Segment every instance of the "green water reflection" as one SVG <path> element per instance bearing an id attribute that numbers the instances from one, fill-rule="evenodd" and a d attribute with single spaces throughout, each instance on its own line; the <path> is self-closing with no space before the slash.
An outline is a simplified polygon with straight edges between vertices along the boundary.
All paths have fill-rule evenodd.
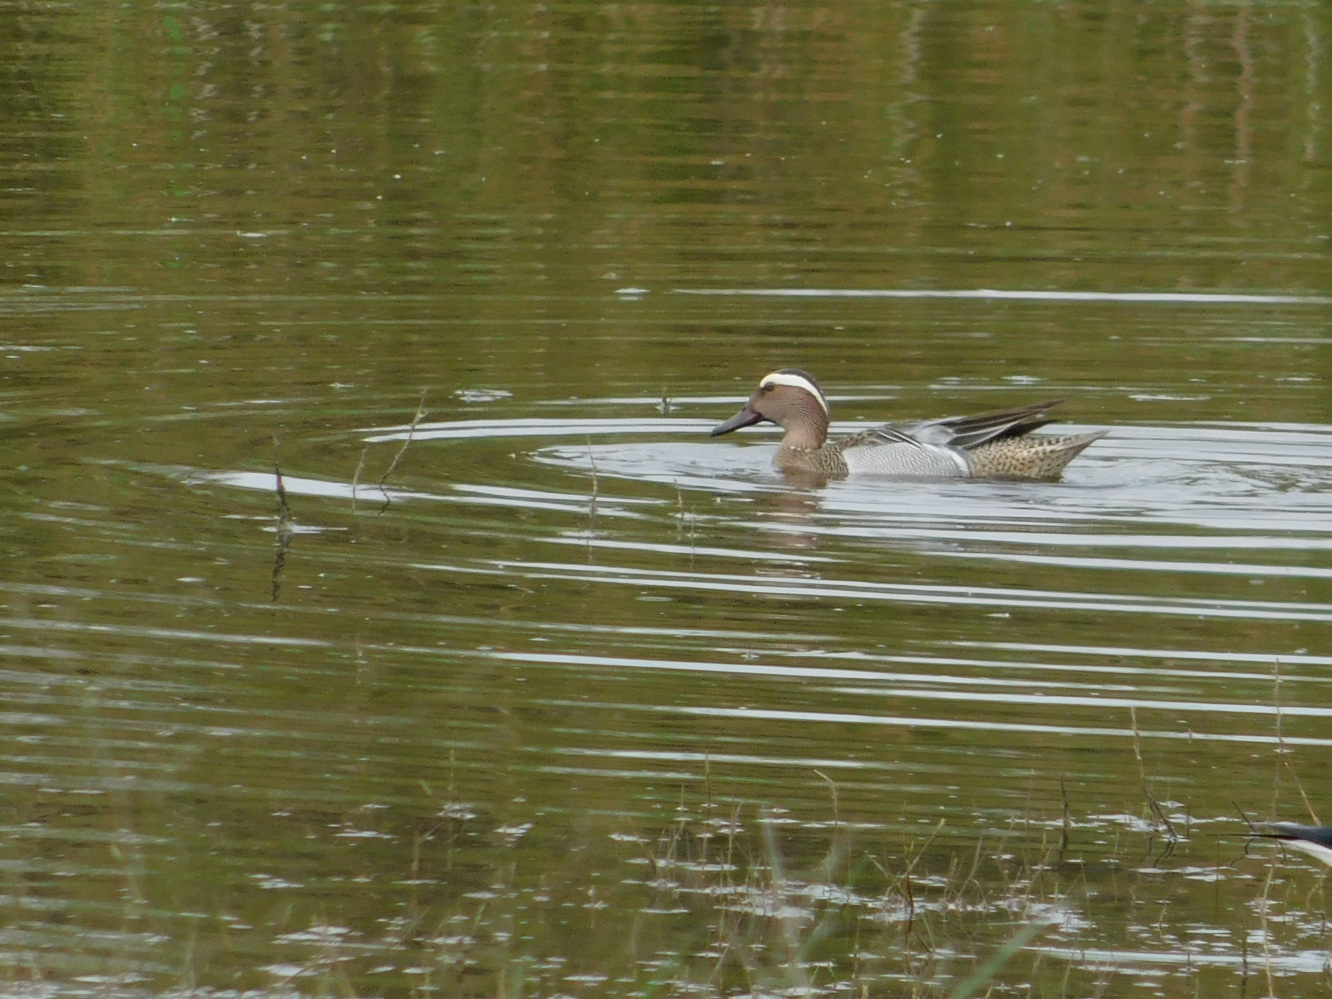
<path id="1" fill-rule="evenodd" d="M 0 717 L 0 979 L 20 994 L 693 995 L 946 995 L 979 970 L 996 995 L 1313 995 L 1327 986 L 1325 905 L 1316 868 L 1245 841 L 1237 812 L 1303 821 L 1328 806 L 1318 781 L 1329 750 L 1332 442 L 1326 372 L 1332 335 L 1329 10 L 1309 3 L 927 3 L 760 6 L 558 4 L 78 7 L 0 1 L 0 415 L 7 429 Z M 1113 429 L 1056 484 L 850 482 L 792 490 L 770 470 L 772 434 L 706 439 L 764 372 L 794 363 L 819 375 L 839 428 L 1064 397 L 1071 426 Z M 274 468 L 280 465 L 294 521 L 278 524 Z"/>

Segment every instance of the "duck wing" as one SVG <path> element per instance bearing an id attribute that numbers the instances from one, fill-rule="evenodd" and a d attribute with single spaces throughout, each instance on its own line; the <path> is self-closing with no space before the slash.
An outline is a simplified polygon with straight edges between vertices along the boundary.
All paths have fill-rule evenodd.
<path id="1" fill-rule="evenodd" d="M 900 445 L 917 449 L 926 447 L 929 443 L 912 434 L 911 429 L 915 424 L 900 425 L 886 424 L 864 430 L 840 439 L 837 443 L 838 448 L 844 451 L 851 448 L 875 446 Z"/>
<path id="2" fill-rule="evenodd" d="M 1065 400 L 1052 400 L 1025 406 L 993 410 L 971 415 L 912 422 L 890 427 L 896 434 L 909 436 L 922 444 L 951 447 L 968 450 L 997 439 L 1024 435 L 1051 422 L 1047 412 L 1060 404 Z"/>
<path id="3" fill-rule="evenodd" d="M 850 473 L 884 475 L 900 478 L 949 478 L 964 477 L 969 474 L 969 462 L 960 450 L 923 441 L 909 432 L 908 426 L 883 425 L 860 432 L 839 441 L 836 448 Z"/>

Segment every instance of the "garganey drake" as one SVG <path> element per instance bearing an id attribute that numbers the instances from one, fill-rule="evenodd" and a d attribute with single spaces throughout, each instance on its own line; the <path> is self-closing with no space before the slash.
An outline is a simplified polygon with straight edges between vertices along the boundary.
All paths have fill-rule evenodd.
<path id="1" fill-rule="evenodd" d="M 773 463 L 785 473 L 828 479 L 867 474 L 900 478 L 995 478 L 1015 480 L 1055 480 L 1074 457 L 1109 431 L 1072 435 L 1030 435 L 1032 431 L 1050 422 L 1047 412 L 1063 401 L 1057 400 L 966 416 L 884 425 L 830 443 L 827 439 L 830 417 L 829 403 L 813 376 L 801 369 L 784 368 L 766 375 L 741 411 L 711 431 L 713 437 L 766 420 L 780 425 L 785 431 Z"/>

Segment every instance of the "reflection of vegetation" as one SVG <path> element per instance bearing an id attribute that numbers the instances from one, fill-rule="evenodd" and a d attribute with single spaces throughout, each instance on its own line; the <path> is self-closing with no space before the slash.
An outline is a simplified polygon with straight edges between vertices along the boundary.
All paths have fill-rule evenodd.
<path id="1" fill-rule="evenodd" d="M 1204 991 L 1234 975 L 1233 954 L 1211 963 L 1211 950 L 1191 940 L 1190 915 L 1172 915 L 1169 896 L 1150 906 L 1137 901 L 1143 882 L 1167 876 L 1211 893 L 1219 868 L 1198 879 L 1157 869 L 1155 860 L 1138 855 L 1141 834 L 1152 833 L 1155 805 L 1143 804 L 1143 817 L 1082 818 L 1072 825 L 1101 839 L 1114 832 L 1113 852 L 1090 865 L 1065 850 L 1063 821 L 1034 823 L 1035 839 L 1022 830 L 977 836 L 964 851 L 942 826 L 886 844 L 881 831 L 857 830 L 836 819 L 803 825 L 781 809 L 720 808 L 708 803 L 694 809 L 682 803 L 672 826 L 653 837 L 623 831 L 610 837 L 624 851 L 619 862 L 578 876 L 556 869 L 525 880 L 519 873 L 520 844 L 533 827 L 496 831 L 506 848 L 486 887 L 460 893 L 443 919 L 423 917 L 399 943 L 419 946 L 421 983 L 449 995 L 548 995 L 578 988 L 615 995 L 708 996 L 748 995 L 965 997 L 988 994 L 1104 996 L 1121 973 L 1159 975 L 1163 967 L 1136 968 L 1134 957 L 1114 958 L 1117 950 L 1131 952 L 1147 942 L 1199 965 L 1181 965 L 1175 972 Z M 1298 962 L 1298 953 L 1276 943 L 1284 931 L 1268 913 L 1277 905 L 1291 914 L 1299 900 L 1268 901 L 1274 873 L 1269 869 L 1258 912 L 1264 950 L 1250 953 L 1249 930 L 1237 927 L 1233 953 L 1242 953 L 1249 973 L 1277 981 L 1295 965 L 1280 966 L 1282 952 Z M 455 844 L 480 817 L 471 807 L 455 803 L 444 807 L 433 834 Z M 1118 945 L 1108 941 L 1106 922 L 1126 921 Z M 1240 879 L 1244 894 L 1256 893 L 1256 882 Z M 1229 928 L 1213 925 L 1205 931 L 1228 938 Z"/>
<path id="2" fill-rule="evenodd" d="M 825 854 L 806 872 L 789 868 L 780 843 L 781 815 L 760 816 L 762 852 L 737 863 L 737 836 L 744 832 L 736 817 L 723 822 L 718 830 L 690 835 L 680 830 L 660 844 L 664 851 L 654 858 L 654 887 L 670 904 L 685 904 L 710 926 L 711 947 L 691 955 L 679 954 L 672 991 L 691 992 L 710 987 L 720 994 L 747 993 L 811 995 L 874 992 L 889 986 L 901 995 L 969 994 L 985 977 L 957 993 L 949 987 L 980 963 L 995 926 L 1007 926 L 1024 935 L 1058 920 L 1059 894 L 1045 895 L 1047 864 L 1015 864 L 1003 859 L 1005 889 L 994 895 L 978 875 L 984 856 L 980 842 L 968 861 L 951 858 L 945 871 L 929 873 L 926 855 L 930 843 L 910 844 L 897 862 L 858 853 L 846 828 L 835 825 Z"/>
<path id="3" fill-rule="evenodd" d="M 994 538 L 917 506 L 898 521 L 831 513 L 818 543 L 829 583 L 899 579 L 974 594 L 1037 584 L 1056 593 L 1229 601 L 1253 596 L 1242 574 L 1169 570 L 1200 546 L 1238 572 L 1269 537 L 1257 617 L 1114 615 L 1039 604 L 1001 616 L 970 596 L 948 616 L 925 604 L 684 593 L 654 621 L 638 587 L 488 568 L 543 558 L 583 520 L 521 498 L 557 487 L 498 438 L 419 474 L 522 492 L 513 504 L 358 519 L 352 545 L 313 536 L 289 557 L 290 515 L 278 514 L 277 552 L 254 527 L 271 498 L 189 488 L 142 468 L 264 469 L 270 432 L 281 432 L 285 468 L 343 482 L 354 428 L 399 418 L 423 382 L 441 385 L 446 415 L 486 403 L 449 390 L 503 384 L 506 416 L 538 416 L 545 400 L 638 398 L 667 381 L 690 417 L 734 374 L 746 381 L 780 362 L 842 368 L 881 394 L 902 383 L 901 416 L 936 410 L 908 392 L 962 396 L 1024 377 L 1098 388 L 1131 420 L 1328 419 L 1326 313 L 1052 307 L 1044 304 L 699 300 L 658 290 L 700 286 L 1327 289 L 1329 4 L 596 4 L 543 4 L 9 4 L 0 23 L 0 231 L 6 287 L 10 533 L 6 582 L 5 979 L 112 994 L 122 980 L 161 991 L 179 980 L 239 991 L 292 984 L 328 994 L 717 994 L 751 990 L 936 995 L 1034 981 L 1044 995 L 1090 995 L 1108 980 L 1082 946 L 1161 957 L 1213 954 L 1216 964 L 1169 974 L 1178 994 L 1218 994 L 1244 962 L 1327 948 L 1317 877 L 1226 878 L 1221 848 L 1190 864 L 1190 823 L 1168 788 L 1202 807 L 1255 788 L 1249 746 L 1258 681 L 1231 655 L 1321 647 L 1328 585 L 1316 575 L 1323 534 L 1271 517 L 1267 477 L 1233 506 L 1175 506 L 1203 459 L 1176 462 L 1060 561 L 1041 562 L 1043 518 L 1015 518 Z M 815 674 L 836 657 L 867 656 L 873 668 L 1059 678 L 1084 706 L 1032 708 L 1018 682 L 999 701 L 945 699 L 924 682 L 865 679 L 875 710 L 975 716 L 976 730 L 881 726 L 850 741 L 833 721 L 736 725 L 737 754 L 786 737 L 779 759 L 737 763 L 749 797 L 724 817 L 695 803 L 672 825 L 655 812 L 665 777 L 613 771 L 645 749 L 676 761 L 736 723 L 707 709 L 804 700 L 837 711 L 864 694 L 822 682 L 656 669 L 662 656 L 730 664 L 754 648 Z M 612 521 L 606 464 L 590 488 L 619 566 L 659 577 L 695 567 L 655 555 L 673 534 L 708 571 L 734 567 L 753 526 L 677 490 L 678 517 Z M 818 747 L 857 761 L 880 738 L 852 823 L 755 809 Z M 1106 714 L 1097 699 L 1142 695 L 1159 736 L 1185 700 L 1221 739 L 1171 746 L 1159 779 L 1113 755 L 1117 737 L 1080 731 Z M 1099 800 L 1034 836 L 969 831 L 966 822 L 1008 822 L 1028 774 L 1068 773 Z M 443 745 L 464 747 L 475 783 L 418 829 L 414 777 L 438 767 Z M 947 814 L 948 827 L 920 837 L 882 832 L 880 791 L 901 791 L 903 815 Z M 1274 472 L 1315 511 L 1323 445 L 1307 444 Z M 1321 747 L 1322 659 L 1308 655 L 1300 730 Z M 1168 869 L 1141 841 L 1168 822 L 1183 834 Z M 568 670 L 520 663 L 530 640 L 569 660 Z M 1113 814 L 1146 789 L 1152 825 Z M 1114 554 L 1115 582 L 1081 555 Z M 448 546 L 448 565 L 427 571 L 417 561 Z M 1227 460 L 1238 434 L 1203 441 Z M 653 293 L 619 300 L 610 292 L 631 282 Z M 306 496 L 303 519 L 337 509 Z M 1183 669 L 1170 649 L 1216 665 Z"/>
<path id="4" fill-rule="evenodd" d="M 106 283 L 151 288 L 240 279 L 246 287 L 279 286 L 290 295 L 325 289 L 559 288 L 574 309 L 585 291 L 599 302 L 617 274 L 655 284 L 687 271 L 695 281 L 740 265 L 751 280 L 785 281 L 855 269 L 911 285 L 1022 267 L 1043 286 L 1085 284 L 1090 261 L 1113 262 L 1124 286 L 1169 283 L 1216 287 L 1236 278 L 1263 287 L 1321 287 L 1326 199 L 1326 12 L 1306 5 L 1103 4 L 1087 9 L 1054 4 L 962 5 L 923 2 L 826 8 L 707 7 L 683 16 L 673 4 L 528 9 L 484 6 L 339 7 L 336 21 L 281 6 L 236 13 L 196 10 L 188 18 L 147 8 L 110 15 L 95 8 L 60 15 L 61 31 L 96 55 L 76 74 L 34 42 L 49 28 L 35 15 L 17 20 L 0 64 L 0 98 L 49 124 L 13 135 L 14 161 L 62 165 L 58 172 L 30 169 L 0 211 L 50 214 L 74 206 L 86 252 L 36 248 L 35 275 L 82 260 Z M 446 293 L 428 306 L 442 321 L 549 316 L 549 302 L 520 293 L 478 301 Z M 460 337 L 457 370 L 506 370 L 493 345 L 513 334 Z M 563 331 L 533 327 L 525 336 L 549 348 L 548 364 L 587 369 L 588 353 L 567 348 Z M 144 252 L 96 253 L 101 229 L 153 232 Z M 603 365 L 641 344 L 605 342 Z"/>
<path id="5" fill-rule="evenodd" d="M 547 881 L 526 892 L 496 886 L 444 920 L 429 941 L 435 986 L 450 994 L 547 994 L 562 981 L 616 982 L 616 994 L 713 995 L 746 994 L 968 996 L 984 990 L 1040 931 L 1048 927 L 1077 925 L 1055 873 L 1054 846 L 1042 841 L 1034 853 L 1011 853 L 1012 840 L 978 840 L 970 856 L 941 858 L 932 837 L 907 843 L 896 857 L 859 850 L 852 829 L 835 821 L 816 830 L 803 829 L 780 810 L 762 810 L 750 828 L 740 808 L 722 817 L 707 807 L 698 815 L 683 813 L 671 829 L 652 841 L 630 833 L 614 837 L 632 848 L 617 885 L 560 888 Z M 603 960 L 580 970 L 575 956 L 534 953 L 530 932 L 538 921 L 561 921 L 572 896 L 585 919 L 585 933 L 605 943 Z M 1036 974 L 1041 963 L 1038 953 L 1026 966 L 1022 974 Z"/>

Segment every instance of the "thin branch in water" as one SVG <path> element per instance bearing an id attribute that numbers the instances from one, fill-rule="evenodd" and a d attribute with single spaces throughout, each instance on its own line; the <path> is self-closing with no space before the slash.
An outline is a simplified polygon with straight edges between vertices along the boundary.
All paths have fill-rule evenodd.
<path id="1" fill-rule="evenodd" d="M 1291 763 L 1290 753 L 1284 741 L 1282 726 L 1283 721 L 1281 695 L 1280 658 L 1275 658 L 1274 663 L 1274 703 L 1276 718 L 1276 729 L 1277 749 L 1280 767 L 1289 773 L 1314 824 L 1319 826 L 1321 823 L 1304 787 Z M 1274 799 L 1272 815 L 1276 815 L 1276 803 Z"/>
<path id="2" fill-rule="evenodd" d="M 677 528 L 677 538 L 683 540 L 684 536 L 685 526 L 688 523 L 688 537 L 690 545 L 690 564 L 692 569 L 697 552 L 696 516 L 686 508 L 683 493 L 678 481 L 674 482 L 677 494 L 678 517 Z"/>
<path id="3" fill-rule="evenodd" d="M 385 486 L 386 481 L 395 469 L 413 439 L 415 431 L 428 412 L 424 407 L 427 391 L 423 389 L 416 413 L 409 426 L 407 437 L 392 461 L 379 480 L 377 485 L 384 496 L 384 502 L 381 512 L 390 504 L 391 500 Z"/>
<path id="4" fill-rule="evenodd" d="M 599 484 L 598 471 L 590 439 L 588 440 L 588 451 L 592 480 L 592 488 L 589 511 L 591 517 L 595 517 L 596 513 L 596 506 L 599 495 Z"/>
<path id="5" fill-rule="evenodd" d="M 284 531 L 290 532 L 291 525 L 294 520 L 287 498 L 278 455 L 279 439 L 274 435 L 275 452 L 274 457 L 275 479 L 275 490 L 277 502 L 277 526 L 280 533 Z"/>
<path id="6" fill-rule="evenodd" d="M 1179 839 L 1177 834 L 1172 825 L 1152 793 L 1149 786 L 1142 754 L 1140 733 L 1137 725 L 1135 709 L 1130 705 L 1130 712 L 1133 736 L 1133 747 L 1139 770 L 1141 783 L 1148 805 L 1160 824 L 1165 830 L 1169 839 L 1167 856 Z"/>
<path id="7" fill-rule="evenodd" d="M 838 829 L 840 824 L 838 792 L 837 783 L 816 768 L 813 772 L 820 778 L 828 784 L 831 792 L 833 813 L 833 825 L 835 833 Z"/>
<path id="8" fill-rule="evenodd" d="M 1069 844 L 1071 823 L 1069 801 L 1066 787 L 1065 776 L 1061 774 L 1060 779 L 1060 787 L 1062 803 L 1062 816 L 1061 841 L 1059 851 L 1061 858 L 1068 848 Z"/>
<path id="9" fill-rule="evenodd" d="M 589 500 L 589 511 L 587 537 L 587 555 L 590 563 L 592 559 L 592 539 L 595 532 L 595 524 L 597 512 L 597 503 L 599 496 L 599 481 L 596 463 L 591 441 L 589 437 L 587 444 L 589 460 L 591 468 L 592 482 L 591 494 Z"/>
<path id="10" fill-rule="evenodd" d="M 364 468 L 370 445 L 366 444 L 362 451 L 352 478 L 351 487 L 351 494 L 352 514 L 355 515 L 356 509 L 357 490 L 360 476 Z"/>
<path id="11" fill-rule="evenodd" d="M 1260 898 L 1257 904 L 1263 955 L 1263 969 L 1267 985 L 1267 995 L 1275 995 L 1273 969 L 1272 971 L 1271 934 L 1268 924 L 1271 888 L 1277 871 L 1279 851 L 1272 851 L 1266 876 Z"/>
<path id="12" fill-rule="evenodd" d="M 1274 691 L 1273 696 L 1275 711 L 1275 732 L 1278 746 L 1283 752 L 1285 748 L 1282 727 L 1281 689 L 1280 658 L 1274 658 Z"/>
<path id="13" fill-rule="evenodd" d="M 275 491 L 277 503 L 275 531 L 277 544 L 272 575 L 270 601 L 276 602 L 280 593 L 280 579 L 285 562 L 286 554 L 294 533 L 294 519 L 287 498 L 278 455 L 279 441 L 274 435 L 274 448 Z"/>

